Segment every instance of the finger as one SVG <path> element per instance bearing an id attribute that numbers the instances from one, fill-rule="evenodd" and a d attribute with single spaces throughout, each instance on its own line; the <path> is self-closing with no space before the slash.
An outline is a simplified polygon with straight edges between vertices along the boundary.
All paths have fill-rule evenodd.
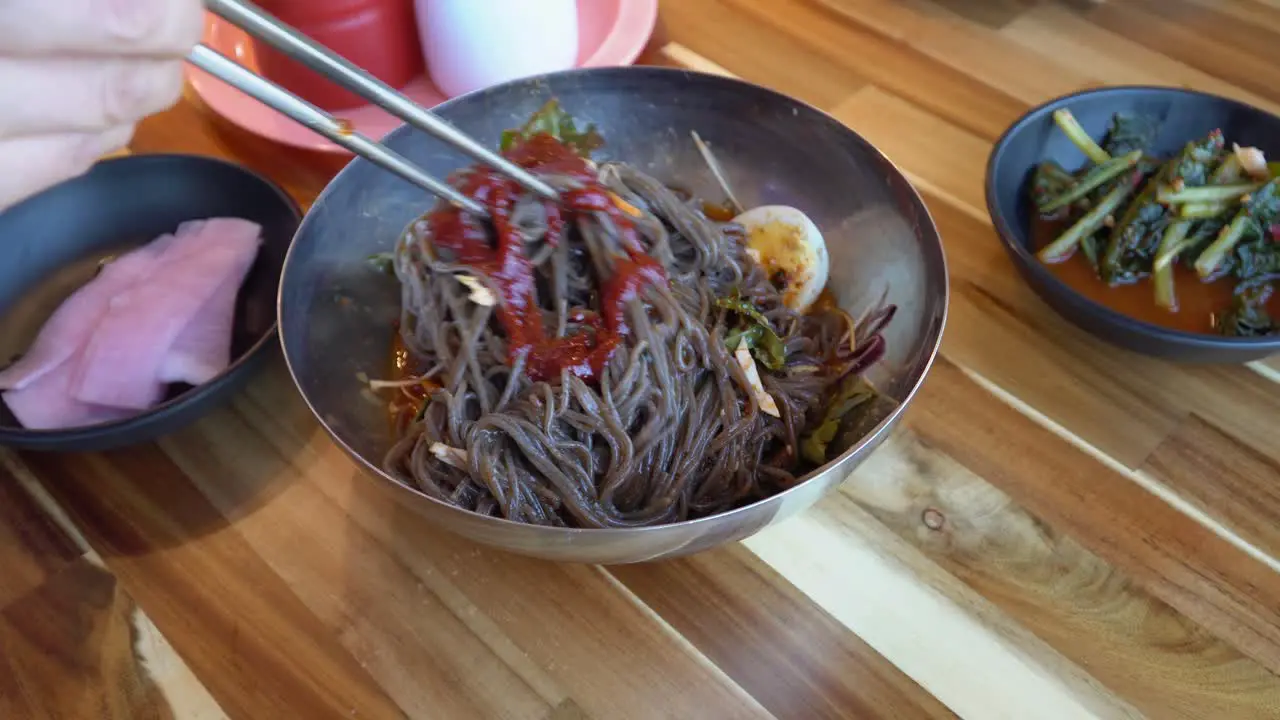
<path id="1" fill-rule="evenodd" d="M 203 26 L 203 8 L 200 0 L 0 0 L 0 49 L 7 55 L 41 55 L 59 53 L 94 55 L 114 55 L 119 54 L 182 57 L 200 40 Z"/>
<path id="2" fill-rule="evenodd" d="M 168 108 L 180 98 L 183 80 L 183 66 L 180 60 L 135 59 L 69 60 L 0 59 L 0 87 L 4 88 L 8 100 L 0 105 L 0 137 L 67 132 L 93 132 L 135 122 L 148 115 Z"/>
<path id="3" fill-rule="evenodd" d="M 66 133 L 18 138 L 0 141 L 0 211 L 51 186 L 87 171 L 101 156 L 127 146 L 134 129 L 132 125 L 124 125 L 97 133 Z"/>

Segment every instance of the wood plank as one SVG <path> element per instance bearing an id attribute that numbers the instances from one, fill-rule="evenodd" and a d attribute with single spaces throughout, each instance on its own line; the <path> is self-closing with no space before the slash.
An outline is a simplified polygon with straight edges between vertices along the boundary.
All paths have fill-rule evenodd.
<path id="1" fill-rule="evenodd" d="M 954 576 L 949 574 L 888 529 L 844 493 L 829 496 L 804 515 L 771 527 L 743 543 L 813 600 L 962 717 L 1035 718 L 1039 720 L 1141 717 L 1135 708 L 1097 683 L 1084 668 L 1075 665 Z"/>
<path id="2" fill-rule="evenodd" d="M 1280 462 L 1280 445 L 1277 441 L 1277 426 L 1271 419 L 1280 417 L 1280 389 L 1274 380 L 1244 367 L 1219 366 L 1184 367 L 1185 384 L 1180 387 L 1185 393 L 1182 398 L 1188 409 L 1229 434 L 1236 440 L 1276 462 Z"/>
<path id="3" fill-rule="evenodd" d="M 163 719 L 175 716 L 134 655 L 131 639 L 131 599 L 118 592 L 114 576 L 83 558 L 64 568 L 57 576 L 0 611 L 0 660 L 5 666 L 0 674 L 0 716 L 15 718 L 60 717 L 85 717 Z"/>
<path id="4" fill-rule="evenodd" d="M 1143 468 L 1155 478 L 1214 515 L 1251 544 L 1272 557 L 1280 559 L 1280 461 L 1257 451 L 1200 417 L 1192 416 L 1153 453 Z"/>
<path id="5" fill-rule="evenodd" d="M 965 12 L 965 8 L 983 6 L 987 3 L 947 3 L 948 10 L 932 3 L 910 0 L 897 3 L 869 3 L 864 0 L 817 0 L 822 6 L 855 24 L 864 26 L 905 43 L 915 50 L 946 66 L 982 81 L 992 87 L 1032 106 L 1053 97 L 1098 84 L 1098 80 L 1080 71 L 1074 64 L 1012 41 L 991 26 Z M 1020 17 L 1027 8 L 1023 7 L 1011 17 Z"/>
<path id="6" fill-rule="evenodd" d="M 967 379 L 962 370 L 945 361 L 936 365 L 911 424 L 923 440 L 1007 494 L 1034 516 L 1076 539 L 1086 548 L 1137 581 L 1144 589 L 1275 673 L 1280 668 L 1280 575 L 1201 525 L 1189 522 L 1185 516 L 1139 486 L 1060 438 L 1014 407 L 997 402 L 984 388 Z M 961 415 L 969 419 L 962 426 L 953 420 Z"/>
<path id="7" fill-rule="evenodd" d="M 348 460 L 332 453 L 332 445 L 298 401 L 288 395 L 288 380 L 279 367 L 267 376 L 278 389 L 265 396 L 280 404 L 270 409 L 254 402 L 262 393 L 240 397 L 237 408 L 222 411 L 216 422 L 204 422 L 164 441 L 165 450 L 218 509 L 235 520 L 239 531 L 263 561 L 326 627 L 335 628 L 335 639 L 378 683 L 408 716 L 543 718 L 568 694 L 512 646 L 478 607 L 462 595 L 445 572 L 432 567 L 421 573 L 400 561 L 385 543 L 348 519 L 349 501 L 320 492 L 309 476 L 314 473 L 341 478 L 343 495 L 355 494 L 360 478 Z M 257 427 L 246 420 L 245 412 L 272 424 Z M 307 552 L 298 552 L 296 537 L 309 537 Z M 442 550 L 435 537 L 418 546 Z M 463 563 L 471 548 L 465 548 L 459 557 Z M 503 688 L 502 693 L 489 693 L 486 688 Z"/>
<path id="8" fill-rule="evenodd" d="M 1207 3 L 1202 0 L 1129 0 L 1130 7 L 1149 16 L 1157 16 L 1168 22 L 1178 23 L 1185 28 L 1192 29 L 1205 50 L 1211 54 L 1225 48 L 1242 53 L 1273 73 L 1270 77 L 1280 77 L 1275 71 L 1273 61 L 1276 47 L 1280 40 L 1280 26 L 1257 21 L 1259 12 L 1255 5 L 1250 17 L 1242 17 L 1240 12 L 1230 12 L 1228 8 L 1249 9 L 1245 4 L 1232 1 Z M 1203 58 L 1207 62 L 1213 62 L 1212 58 Z"/>
<path id="9" fill-rule="evenodd" d="M 1262 717 L 1280 704 L 1280 681 L 1262 667 L 1143 590 L 1126 573 L 1108 563 L 1058 527 L 1031 514 L 1005 494 L 928 441 L 931 419 L 911 412 L 906 428 L 858 468 L 841 490 L 906 541 L 1080 667 L 1109 690 L 1152 718 Z M 949 369 L 927 393 L 948 393 L 971 381 Z M 984 404 L 970 409 L 975 413 L 1000 412 L 989 395 Z M 1007 426 L 1009 434 L 1019 434 L 1026 425 Z"/>
<path id="10" fill-rule="evenodd" d="M 955 717 L 952 713 L 753 554 L 737 544 L 676 561 L 614 567 L 608 571 L 778 718 L 928 718 Z"/>
<path id="11" fill-rule="evenodd" d="M 44 583 L 0 611 L 0 718 L 87 718 L 155 720 L 166 718 L 217 720 L 226 716 L 106 569 L 87 556 L 69 563 Z"/>
<path id="12" fill-rule="evenodd" d="M 1007 24 L 1016 18 L 1032 4 L 1035 0 L 988 0 L 984 2 L 975 3 L 967 0 L 933 0 L 933 2 L 962 16 L 971 21 L 990 28 L 997 29 Z"/>
<path id="13" fill-rule="evenodd" d="M 80 548 L 32 499 L 12 474 L 0 468 L 0 569 L 0 608 L 29 593 L 82 555 Z"/>
<path id="14" fill-rule="evenodd" d="M 701 0 L 695 3 L 684 0 L 664 0 L 661 4 L 661 12 L 671 40 L 746 80 L 775 89 L 785 88 L 789 94 L 821 108 L 829 108 L 866 83 L 865 79 L 849 67 L 834 63 L 799 39 L 792 37 L 766 24 L 732 11 L 730 6 L 720 0 Z"/>
<path id="15" fill-rule="evenodd" d="M 1025 104 L 975 78 L 953 69 L 921 53 L 903 42 L 876 32 L 824 7 L 815 5 L 809 0 L 724 0 L 732 12 L 781 31 L 809 45 L 831 62 L 850 69 L 876 84 L 889 89 L 969 131 L 994 138 L 1025 109 Z M 687 4 L 701 12 L 711 12 L 711 0 L 687 0 Z"/>
<path id="16" fill-rule="evenodd" d="M 1261 2 L 1254 0 L 1188 0 L 1191 4 L 1223 14 L 1235 20 L 1254 28 L 1280 28 L 1280 8 L 1273 3 Z"/>
<path id="17" fill-rule="evenodd" d="M 1280 36 L 1268 31 L 1266 37 L 1259 38 L 1246 24 L 1234 21 L 1226 15 L 1177 0 L 1127 0 L 1099 4 L 1085 15 L 1090 22 L 1144 46 L 1274 101 L 1280 98 L 1280 67 L 1274 63 L 1274 44 Z"/>
<path id="18" fill-rule="evenodd" d="M 24 458 L 86 535 L 131 597 L 135 598 L 222 708 L 232 717 L 395 718 L 403 716 L 360 666 L 337 643 L 330 630 L 311 613 L 226 520 L 156 447 L 147 446 L 104 454 L 61 455 L 31 454 Z"/>
<path id="19" fill-rule="evenodd" d="M 1070 59 L 1070 63 L 1080 71 L 1098 78 L 1107 84 L 1143 84 L 1183 86 L 1232 98 L 1275 112 L 1280 112 L 1280 104 L 1199 69 L 1133 42 L 1124 35 L 1111 32 L 1054 3 L 1044 3 L 1025 13 L 1001 31 L 1002 35 L 1027 48 L 1048 56 Z"/>

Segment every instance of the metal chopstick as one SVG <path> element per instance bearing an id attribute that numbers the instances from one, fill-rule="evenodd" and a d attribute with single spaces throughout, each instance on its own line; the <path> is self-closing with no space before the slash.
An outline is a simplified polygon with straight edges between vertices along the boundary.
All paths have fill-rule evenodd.
<path id="1" fill-rule="evenodd" d="M 547 199 L 558 199 L 558 194 L 553 188 L 526 171 L 485 147 L 472 138 L 418 105 L 390 86 L 252 4 L 243 0 L 205 0 L 206 8 L 251 35 L 336 83 L 358 94 L 414 127 L 438 138 L 513 179 L 529 190 Z"/>
<path id="2" fill-rule="evenodd" d="M 336 143 L 436 195 L 470 212 L 483 216 L 488 214 L 485 208 L 448 185 L 427 174 L 409 160 L 369 138 L 354 132 L 342 122 L 327 113 L 268 80 L 250 71 L 218 52 L 202 44 L 193 49 L 187 59 L 190 63 L 231 85 Z"/>

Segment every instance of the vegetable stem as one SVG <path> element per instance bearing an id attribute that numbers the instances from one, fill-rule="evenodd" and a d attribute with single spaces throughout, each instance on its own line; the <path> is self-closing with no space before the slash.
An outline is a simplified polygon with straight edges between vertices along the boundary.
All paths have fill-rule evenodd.
<path id="1" fill-rule="evenodd" d="M 1112 159 L 1110 155 L 1092 139 L 1078 122 L 1070 111 L 1064 108 L 1053 112 L 1053 119 L 1058 126 L 1078 148 L 1096 164 L 1102 164 Z"/>
<path id="2" fill-rule="evenodd" d="M 1209 177 L 1208 185 L 1223 186 L 1239 183 L 1243 178 L 1243 167 L 1238 156 L 1233 153 L 1227 155 Z M 1225 203 L 1217 202 L 1188 202 L 1182 206 L 1179 213 L 1180 217 L 1202 219 L 1215 218 L 1227 212 L 1230 208 Z"/>
<path id="3" fill-rule="evenodd" d="M 1213 172 L 1210 177 L 1208 184 L 1215 185 L 1225 185 L 1240 182 L 1243 178 L 1244 170 L 1241 164 L 1239 157 L 1234 154 L 1229 154 Z"/>
<path id="4" fill-rule="evenodd" d="M 1165 231 L 1153 263 L 1154 270 L 1159 271 L 1165 268 L 1172 268 L 1178 255 L 1184 250 L 1194 244 L 1194 238 L 1188 238 L 1189 231 L 1194 222 L 1190 220 L 1182 220 L 1170 224 Z"/>
<path id="5" fill-rule="evenodd" d="M 1195 268 L 1200 277 L 1205 279 L 1216 276 L 1233 251 L 1249 231 L 1264 233 L 1280 218 L 1280 179 L 1268 182 L 1251 195 L 1242 205 L 1231 222 L 1221 230 L 1218 236 L 1200 255 L 1195 262 Z"/>
<path id="6" fill-rule="evenodd" d="M 1186 219 L 1170 224 L 1163 234 L 1153 267 L 1153 281 L 1156 305 L 1170 311 L 1176 311 L 1177 305 L 1173 262 L 1180 251 L 1186 247 L 1186 238 L 1192 222 Z"/>
<path id="7" fill-rule="evenodd" d="M 1082 178 L 1065 192 L 1041 207 L 1040 211 L 1044 214 L 1048 214 L 1074 202 L 1085 196 L 1090 192 L 1118 176 L 1127 170 L 1137 165 L 1143 155 L 1142 150 L 1135 150 L 1125 155 L 1112 159 L 1094 167 Z"/>
<path id="8" fill-rule="evenodd" d="M 1182 205 L 1179 211 L 1179 216 L 1185 219 L 1209 219 L 1217 217 L 1228 212 L 1229 208 L 1227 205 L 1220 203 L 1187 203 Z"/>
<path id="9" fill-rule="evenodd" d="M 1241 197 L 1257 190 L 1262 185 L 1258 183 L 1237 183 L 1226 185 L 1213 185 L 1189 187 L 1184 187 L 1176 190 L 1168 185 L 1161 185 L 1157 193 L 1157 200 L 1165 205 L 1193 203 L 1199 204 L 1220 203 Z"/>
<path id="10" fill-rule="evenodd" d="M 1134 182 L 1120 182 L 1098 202 L 1098 204 L 1052 242 L 1039 251 L 1038 256 L 1043 262 L 1050 263 L 1060 262 L 1068 258 L 1085 237 L 1097 232 L 1104 224 L 1107 217 L 1112 214 L 1135 189 Z"/>
<path id="11" fill-rule="evenodd" d="M 1250 223 L 1248 209 L 1242 209 L 1229 224 L 1222 229 L 1217 237 L 1195 261 L 1195 269 L 1202 279 L 1213 276 L 1228 254 L 1242 238 Z"/>

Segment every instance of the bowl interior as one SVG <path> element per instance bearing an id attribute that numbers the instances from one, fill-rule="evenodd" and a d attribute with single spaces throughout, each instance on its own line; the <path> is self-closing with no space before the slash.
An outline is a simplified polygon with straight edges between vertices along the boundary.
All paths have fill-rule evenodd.
<path id="1" fill-rule="evenodd" d="M 607 143 L 600 157 L 629 161 L 664 181 L 714 200 L 721 195 L 689 136 L 694 129 L 713 146 L 744 204 L 792 204 L 809 214 L 824 232 L 831 260 L 831 286 L 843 307 L 855 313 L 875 302 L 884 290 L 900 311 L 887 333 L 888 355 L 870 376 L 887 395 L 903 400 L 918 384 L 936 349 L 945 312 L 947 275 L 936 231 L 917 195 L 892 165 L 856 134 L 811 107 L 749 84 L 712 76 L 651 68 L 575 70 L 505 85 L 460 98 L 436 108 L 437 114 L 493 148 L 504 129 L 517 126 L 553 95 L 574 116 L 598 126 Z M 348 166 L 326 190 L 305 219 L 287 261 L 281 291 L 281 332 L 287 360 L 305 398 L 341 443 L 368 465 L 378 467 L 391 441 L 384 408 L 362 388 L 358 375 L 378 376 L 389 372 L 393 326 L 399 315 L 399 287 L 394 278 L 370 266 L 368 256 L 390 250 L 407 225 L 433 205 L 432 197 L 359 159 Z M 425 135 L 402 128 L 387 138 L 387 144 L 439 178 L 468 163 L 467 158 Z"/>
<path id="2" fill-rule="evenodd" d="M 24 352 L 49 316 L 67 296 L 94 276 L 100 261 L 153 239 L 188 220 L 219 216 L 243 217 L 263 225 L 264 243 L 238 297 L 233 333 L 233 358 L 238 359 L 257 348 L 266 346 L 275 329 L 275 303 L 280 274 L 289 243 L 300 220 L 300 209 L 277 186 L 234 164 L 199 156 L 161 155 L 127 157 L 100 162 L 87 174 L 61 184 L 0 214 L 0 319 L 0 358 L 6 361 Z M 0 439 L 37 436 L 49 442 L 82 440 L 87 427 L 60 431 L 31 431 L 22 429 L 6 406 L 0 403 Z M 99 433 L 127 432 L 140 419 L 194 399 L 210 385 L 198 388 L 174 387 L 165 403 L 132 418 L 94 426 Z"/>
<path id="3" fill-rule="evenodd" d="M 1113 115 L 1118 112 L 1161 118 L 1160 130 L 1152 151 L 1158 157 L 1168 157 L 1181 150 L 1188 141 L 1204 137 L 1213 129 L 1222 129 L 1228 143 L 1260 147 L 1269 157 L 1280 152 L 1280 119 L 1259 109 L 1231 100 L 1182 89 L 1145 87 L 1119 87 L 1091 91 L 1063 98 L 1036 109 L 1012 127 L 994 150 L 989 179 L 993 214 L 1014 234 L 1019 245 L 1030 256 L 1035 250 L 1029 246 L 1033 212 L 1025 198 L 1034 168 L 1043 160 L 1054 160 L 1070 171 L 1081 167 L 1088 161 L 1053 122 L 1052 112 L 1067 107 L 1092 138 L 1105 136 Z"/>

